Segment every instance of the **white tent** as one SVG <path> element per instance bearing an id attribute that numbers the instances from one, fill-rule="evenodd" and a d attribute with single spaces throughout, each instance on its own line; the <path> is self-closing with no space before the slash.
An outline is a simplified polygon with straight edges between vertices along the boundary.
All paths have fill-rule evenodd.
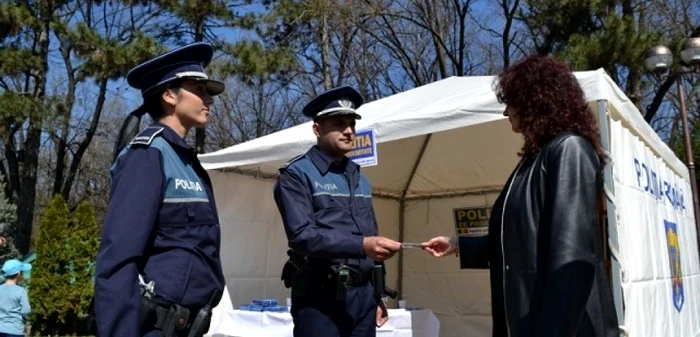
<path id="1" fill-rule="evenodd" d="M 357 131 L 371 129 L 376 133 L 378 165 L 363 168 L 374 189 L 374 203 L 381 235 L 405 242 L 420 242 L 438 235 L 456 235 L 454 209 L 469 207 L 490 207 L 516 163 L 522 138 L 513 133 L 492 90 L 493 76 L 478 77 L 453 77 L 366 104 L 359 109 L 364 118 L 357 123 Z M 700 332 L 700 292 L 698 253 L 687 168 L 659 138 L 612 80 L 601 70 L 575 73 L 593 110 L 599 117 L 603 144 L 611 153 L 612 163 L 606 170 L 608 230 L 611 250 L 617 257 L 612 260 L 613 283 L 620 323 L 633 336 L 697 336 Z M 315 142 L 310 122 L 200 157 L 205 168 L 209 170 L 214 184 L 223 234 L 222 255 L 228 290 L 235 307 L 256 298 L 285 298 L 290 296 L 279 278 L 286 256 L 287 245 L 279 214 L 272 198 L 272 190 L 278 167 L 288 160 L 308 150 Z M 437 260 L 418 250 L 407 250 L 388 262 L 389 285 L 399 290 L 409 307 L 424 307 L 433 310 L 441 322 L 441 336 L 490 336 L 490 291 L 487 270 L 460 270 L 458 259 L 449 257 Z M 684 289 L 684 304 L 678 310 L 679 296 L 677 289 Z M 674 231 L 679 241 L 667 241 L 670 231 Z M 664 229 L 662 218 L 676 227 Z"/>

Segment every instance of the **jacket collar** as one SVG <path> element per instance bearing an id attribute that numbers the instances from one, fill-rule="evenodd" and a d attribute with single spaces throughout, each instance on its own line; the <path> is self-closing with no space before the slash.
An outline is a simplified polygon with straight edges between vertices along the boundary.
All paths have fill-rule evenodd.
<path id="1" fill-rule="evenodd" d="M 193 148 L 188 145 L 183 138 L 180 137 L 172 128 L 165 124 L 157 122 L 152 125 L 163 128 L 162 137 L 171 144 L 175 145 L 185 150 L 193 150 Z"/>
<path id="2" fill-rule="evenodd" d="M 307 153 L 311 160 L 317 168 L 321 174 L 325 175 L 330 169 L 330 168 L 335 166 L 352 175 L 355 171 L 359 170 L 359 166 L 348 158 L 344 157 L 340 163 L 336 163 L 335 159 L 317 145 L 315 145 Z"/>

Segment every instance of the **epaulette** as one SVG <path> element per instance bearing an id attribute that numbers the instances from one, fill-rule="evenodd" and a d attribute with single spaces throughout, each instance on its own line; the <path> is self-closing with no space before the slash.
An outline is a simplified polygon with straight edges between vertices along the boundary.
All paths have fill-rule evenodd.
<path id="1" fill-rule="evenodd" d="M 164 127 L 150 126 L 138 134 L 130 143 L 132 145 L 150 145 L 155 137 L 164 131 Z"/>
<path id="2" fill-rule="evenodd" d="M 294 157 L 285 163 L 281 166 L 279 168 L 280 171 L 285 170 L 288 166 L 304 157 L 307 154 L 301 154 L 299 155 Z"/>

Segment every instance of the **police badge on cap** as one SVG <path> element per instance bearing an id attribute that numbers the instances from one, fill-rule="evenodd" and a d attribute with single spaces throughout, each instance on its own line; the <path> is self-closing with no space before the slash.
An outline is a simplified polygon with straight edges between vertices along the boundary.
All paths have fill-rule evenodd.
<path id="1" fill-rule="evenodd" d="M 305 106 L 302 111 L 304 115 L 315 120 L 322 117 L 341 115 L 354 115 L 356 119 L 362 119 L 356 110 L 363 104 L 364 100 L 361 94 L 354 88 L 347 86 L 332 89 L 316 97 Z"/>
<path id="2" fill-rule="evenodd" d="M 189 79 L 199 81 L 205 81 L 210 95 L 214 96 L 220 94 L 225 89 L 225 85 L 219 81 L 209 79 L 204 70 L 211 60 L 213 55 L 213 49 L 208 43 L 195 43 L 176 49 L 141 64 L 134 68 L 128 73 L 127 78 L 128 84 L 136 89 L 140 89 L 144 98 L 164 87 L 171 82 L 180 79 Z"/>

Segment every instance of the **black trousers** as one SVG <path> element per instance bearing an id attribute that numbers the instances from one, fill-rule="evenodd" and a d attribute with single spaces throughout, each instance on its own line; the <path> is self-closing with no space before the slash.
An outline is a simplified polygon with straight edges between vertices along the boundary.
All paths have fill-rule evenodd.
<path id="1" fill-rule="evenodd" d="M 320 287 L 312 286 L 307 297 L 293 296 L 291 312 L 294 323 L 294 337 L 376 337 L 376 317 L 377 301 L 374 296 L 374 289 L 372 283 L 368 282 L 364 285 L 359 287 L 352 287 L 348 288 L 345 302 L 336 300 L 335 288 L 329 287 Z"/>

